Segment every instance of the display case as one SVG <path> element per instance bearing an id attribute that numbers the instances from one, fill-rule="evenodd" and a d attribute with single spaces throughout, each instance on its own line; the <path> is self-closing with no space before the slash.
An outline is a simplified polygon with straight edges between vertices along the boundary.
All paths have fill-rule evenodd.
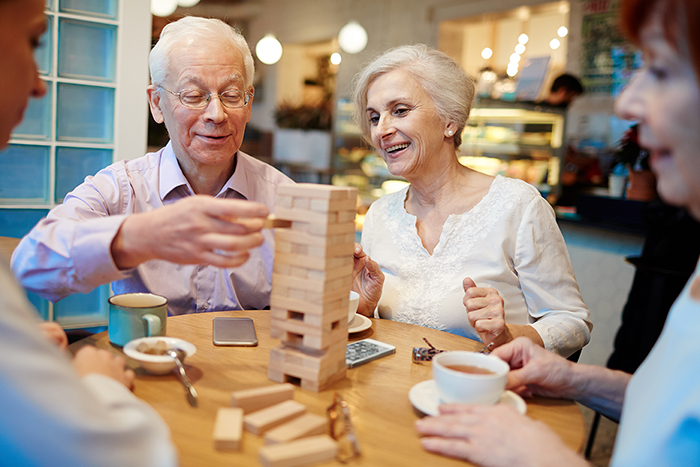
<path id="1" fill-rule="evenodd" d="M 558 194 L 560 190 L 560 174 L 564 152 L 563 139 L 566 121 L 566 113 L 564 108 L 547 106 L 542 104 L 523 102 L 509 102 L 483 98 L 478 98 L 462 135 L 463 140 L 459 150 L 460 162 L 467 166 L 492 175 L 500 174 L 524 180 L 534 185 L 544 194 Z"/>

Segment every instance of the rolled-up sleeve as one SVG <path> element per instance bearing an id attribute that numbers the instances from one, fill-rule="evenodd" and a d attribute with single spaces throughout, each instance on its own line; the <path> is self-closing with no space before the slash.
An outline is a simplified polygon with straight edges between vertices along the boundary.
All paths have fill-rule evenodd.
<path id="1" fill-rule="evenodd" d="M 67 195 L 62 205 L 56 207 L 21 240 L 12 257 L 12 268 L 19 281 L 26 289 L 36 293 L 49 300 L 56 301 L 74 293 L 87 293 L 100 285 L 127 277 L 131 271 L 119 271 L 111 256 L 111 244 L 126 216 L 130 193 L 128 185 L 124 186 L 126 177 L 119 174 L 119 163 L 91 177 L 87 177 L 84 183 Z"/>
<path id="2" fill-rule="evenodd" d="M 528 308 L 533 326 L 542 339 L 546 348 L 563 356 L 568 356 L 581 348 L 589 342 L 592 328 L 589 311 L 583 302 L 575 277 L 565 242 L 556 222 L 553 210 L 543 198 L 535 198 L 529 204 L 524 214 L 518 231 L 514 264 Z"/>

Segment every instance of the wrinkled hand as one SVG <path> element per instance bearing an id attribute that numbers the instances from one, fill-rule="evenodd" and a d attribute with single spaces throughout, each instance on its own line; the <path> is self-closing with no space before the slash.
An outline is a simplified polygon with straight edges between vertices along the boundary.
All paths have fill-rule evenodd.
<path id="1" fill-rule="evenodd" d="M 219 267 L 236 267 L 242 265 L 249 257 L 248 250 L 262 245 L 263 237 L 260 231 L 269 212 L 268 208 L 263 204 L 241 200 L 218 199 L 203 195 L 189 197 L 167 206 L 152 211 L 131 215 L 126 218 L 112 243 L 111 250 L 116 265 L 121 269 L 131 268 L 149 260 L 158 259 L 181 264 L 207 264 Z"/>
<path id="2" fill-rule="evenodd" d="M 54 322 L 42 322 L 38 324 L 42 334 L 46 339 L 57 347 L 62 351 L 66 350 L 68 346 L 68 338 L 64 330 L 58 323 Z"/>
<path id="3" fill-rule="evenodd" d="M 495 349 L 491 354 L 500 358 L 508 363 L 511 368 L 508 377 L 506 388 L 513 390 L 526 397 L 537 395 L 556 398 L 577 399 L 581 389 L 576 385 L 574 375 L 574 363 L 535 344 L 528 338 L 517 338 L 511 342 Z"/>
<path id="4" fill-rule="evenodd" d="M 494 343 L 494 346 L 498 346 L 512 340 L 505 322 L 504 302 L 495 288 L 478 287 L 470 277 L 466 277 L 463 281 L 463 286 L 465 293 L 463 301 L 470 324 L 477 332 L 485 344 Z"/>
<path id="5" fill-rule="evenodd" d="M 383 285 L 385 277 L 378 264 L 365 254 L 361 245 L 356 243 L 355 245 L 354 258 L 353 281 L 352 290 L 358 292 L 360 298 L 357 313 L 372 317 L 378 302 L 381 297 Z"/>
<path id="6" fill-rule="evenodd" d="M 74 367 L 81 377 L 91 373 L 101 374 L 112 378 L 123 384 L 128 388 L 132 388 L 135 375 L 133 371 L 125 368 L 125 359 L 121 356 L 115 355 L 108 351 L 103 349 L 98 349 L 93 346 L 85 346 L 78 351 L 73 360 Z"/>
<path id="7" fill-rule="evenodd" d="M 440 406 L 440 415 L 436 417 L 426 417 L 416 422 L 417 431 L 426 436 L 421 441 L 424 448 L 429 451 L 448 456 L 463 459 L 481 466 L 490 467 L 535 467 L 588 466 L 584 460 L 565 446 L 561 439 L 542 422 L 532 420 L 520 414 L 511 407 L 503 405 L 481 406 L 454 404 Z"/>

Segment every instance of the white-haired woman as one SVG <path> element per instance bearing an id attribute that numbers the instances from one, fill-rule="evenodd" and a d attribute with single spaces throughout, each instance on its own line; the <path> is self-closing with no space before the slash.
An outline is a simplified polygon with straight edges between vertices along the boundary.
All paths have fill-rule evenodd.
<path id="1" fill-rule="evenodd" d="M 566 247 L 551 208 L 535 188 L 524 182 L 499 176 L 493 177 L 470 169 L 458 163 L 457 154 L 474 95 L 474 84 L 459 65 L 443 53 L 423 45 L 396 47 L 380 55 L 357 75 L 354 96 L 355 116 L 364 136 L 377 150 L 393 175 L 405 178 L 410 184 L 407 188 L 379 199 L 371 206 L 364 223 L 361 247 L 356 248 L 355 287 L 362 295 L 361 312 L 368 314 L 376 310 L 378 316 L 443 330 L 499 345 L 523 335 L 548 349 L 568 357 L 588 342 L 592 326 L 573 274 Z"/>

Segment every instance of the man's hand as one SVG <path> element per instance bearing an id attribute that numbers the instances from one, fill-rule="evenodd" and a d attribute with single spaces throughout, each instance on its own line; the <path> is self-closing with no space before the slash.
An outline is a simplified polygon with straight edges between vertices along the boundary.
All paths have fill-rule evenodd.
<path id="1" fill-rule="evenodd" d="M 93 346 L 85 346 L 78 351 L 75 356 L 73 362 L 74 367 L 81 377 L 91 373 L 101 374 L 112 378 L 120 382 L 130 389 L 132 388 L 135 375 L 133 371 L 125 368 L 125 359 L 121 356 L 115 355 L 104 349 L 98 349 Z"/>
<path id="2" fill-rule="evenodd" d="M 129 269 L 149 260 L 158 259 L 180 264 L 207 264 L 219 267 L 236 267 L 242 265 L 249 257 L 248 250 L 262 245 L 263 237 L 260 232 L 269 213 L 268 208 L 263 204 L 249 201 L 216 199 L 206 195 L 199 195 L 189 197 L 162 208 L 147 212 L 131 215 L 126 218 L 111 245 L 111 252 L 116 265 L 121 269 Z"/>
<path id="3" fill-rule="evenodd" d="M 355 245 L 354 258 L 353 283 L 352 290 L 358 292 L 360 298 L 357 313 L 366 316 L 372 317 L 378 302 L 381 297 L 383 285 L 385 277 L 378 264 L 365 254 L 361 245 L 356 243 Z"/>
<path id="4" fill-rule="evenodd" d="M 425 436 L 421 441 L 424 448 L 429 451 L 448 456 L 463 459 L 481 466 L 490 467 L 557 467 L 566 466 L 570 467 L 587 466 L 586 461 L 566 447 L 560 438 L 541 422 L 532 420 L 520 414 L 510 407 L 502 405 L 481 406 L 450 404 L 440 406 L 440 415 L 436 417 L 426 417 L 416 422 L 416 430 Z"/>

